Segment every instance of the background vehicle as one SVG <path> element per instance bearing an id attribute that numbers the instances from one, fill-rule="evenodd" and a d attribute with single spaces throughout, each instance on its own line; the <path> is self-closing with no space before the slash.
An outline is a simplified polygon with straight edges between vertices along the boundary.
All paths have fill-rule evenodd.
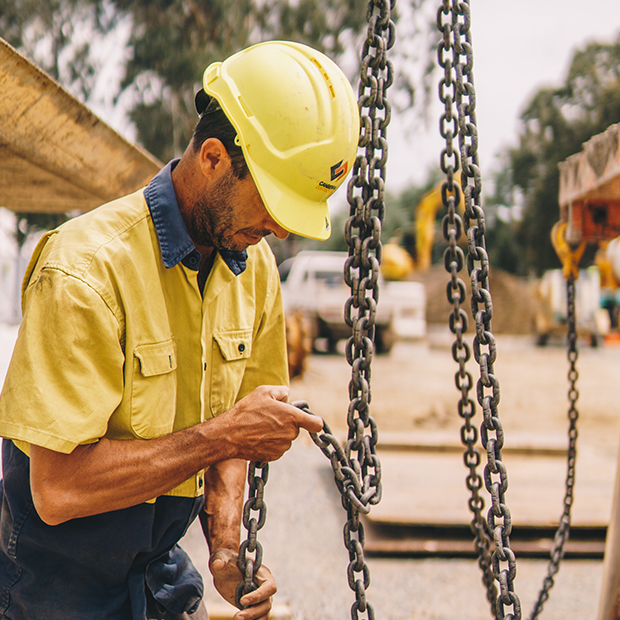
<path id="1" fill-rule="evenodd" d="M 314 349 L 319 350 L 321 343 L 328 352 L 334 352 L 339 340 L 350 337 L 352 329 L 344 322 L 344 305 L 350 294 L 350 289 L 344 282 L 344 269 L 347 253 L 340 252 L 302 251 L 294 257 L 286 260 L 279 266 L 286 317 L 302 314 L 308 326 L 309 335 Z M 376 319 L 375 344 L 377 353 L 388 353 L 398 338 L 423 338 L 426 334 L 425 306 L 426 302 L 424 286 L 416 282 L 387 282 L 380 278 L 380 297 Z"/>

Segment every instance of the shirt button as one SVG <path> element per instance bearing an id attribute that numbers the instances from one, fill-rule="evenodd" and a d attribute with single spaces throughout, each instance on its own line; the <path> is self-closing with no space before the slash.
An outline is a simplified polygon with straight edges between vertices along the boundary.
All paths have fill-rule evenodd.
<path id="1" fill-rule="evenodd" d="M 246 348 L 244 343 L 240 343 L 238 346 L 238 348 L 239 352 L 243 352 L 245 349 Z"/>
<path id="2" fill-rule="evenodd" d="M 199 488 L 202 488 L 203 486 L 203 479 L 204 478 L 200 477 L 198 483 Z"/>

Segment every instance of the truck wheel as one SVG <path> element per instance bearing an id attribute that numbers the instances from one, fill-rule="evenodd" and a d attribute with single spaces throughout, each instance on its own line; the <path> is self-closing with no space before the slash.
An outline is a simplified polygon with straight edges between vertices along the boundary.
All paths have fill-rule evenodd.
<path id="1" fill-rule="evenodd" d="M 327 338 L 327 350 L 328 354 L 335 354 L 337 353 L 337 349 L 338 339 L 334 338 L 333 334 L 329 334 Z"/>
<path id="2" fill-rule="evenodd" d="M 375 327 L 375 352 L 378 354 L 388 354 L 391 350 L 393 346 L 395 338 L 389 326 Z"/>

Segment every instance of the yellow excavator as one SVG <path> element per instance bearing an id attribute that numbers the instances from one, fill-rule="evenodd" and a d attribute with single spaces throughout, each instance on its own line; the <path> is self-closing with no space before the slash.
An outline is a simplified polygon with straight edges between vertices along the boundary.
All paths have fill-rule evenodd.
<path id="1" fill-rule="evenodd" d="M 431 258 L 435 235 L 435 224 L 437 211 L 443 207 L 442 192 L 443 181 L 425 193 L 417 205 L 415 210 L 414 237 L 415 241 L 414 256 L 399 243 L 398 239 L 394 237 L 387 243 L 383 245 L 383 251 L 381 268 L 385 280 L 404 280 L 411 274 L 415 272 L 424 272 L 428 270 L 431 264 Z M 463 210 L 462 194 L 457 205 L 458 210 Z"/>

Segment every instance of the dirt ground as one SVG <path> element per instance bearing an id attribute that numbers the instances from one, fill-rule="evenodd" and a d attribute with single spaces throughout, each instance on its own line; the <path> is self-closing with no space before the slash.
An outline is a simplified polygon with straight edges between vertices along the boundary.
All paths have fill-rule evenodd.
<path id="1" fill-rule="evenodd" d="M 454 410 L 457 396 L 454 380 L 456 366 L 451 358 L 450 345 L 453 337 L 446 328 L 430 326 L 427 342 L 415 344 L 398 344 L 389 356 L 378 356 L 373 360 L 371 409 L 382 434 L 403 433 L 417 438 L 427 435 L 453 436 L 458 440 L 461 421 Z M 494 368 L 501 387 L 500 415 L 506 435 L 506 446 L 525 441 L 537 445 L 566 445 L 567 417 L 568 363 L 564 346 L 535 347 L 531 335 L 498 335 L 498 359 Z M 583 454 L 590 450 L 608 455 L 606 472 L 599 472 L 610 493 L 613 486 L 613 466 L 620 436 L 620 418 L 618 409 L 620 357 L 620 348 L 606 347 L 594 349 L 580 342 L 578 369 L 579 448 Z M 342 356 L 312 356 L 306 376 L 292 384 L 292 396 L 307 399 L 314 411 L 324 416 L 333 429 L 345 430 L 348 398 L 347 389 L 350 368 Z M 567 604 L 563 611 L 556 610 L 557 618 L 596 618 L 602 575 L 602 562 L 572 560 L 562 567 L 545 617 L 553 617 L 554 605 Z M 521 585 L 525 616 L 545 569 L 546 561 L 525 560 L 519 570 L 524 580 Z M 428 604 L 428 616 L 420 612 L 428 603 L 418 600 L 417 611 L 406 617 L 454 618 L 437 608 L 437 602 Z M 584 592 L 585 575 L 580 578 L 580 588 L 573 585 L 569 592 L 563 590 L 577 573 L 598 577 Z M 561 510 L 559 499 L 554 497 L 551 512 L 558 517 Z M 425 561 L 408 560 L 413 566 L 422 567 Z M 398 484 L 407 484 L 407 475 L 403 474 Z M 559 496 L 563 480 L 561 472 L 557 492 Z M 383 487 L 386 494 L 391 487 L 388 479 Z M 469 366 L 473 375 L 477 377 L 477 367 Z M 382 560 L 387 563 L 398 564 L 399 560 Z M 470 575 L 459 579 L 465 585 Z M 391 473 L 386 462 L 386 476 Z"/>
<path id="2" fill-rule="evenodd" d="M 457 438 L 461 420 L 455 413 L 457 394 L 454 377 L 457 367 L 451 356 L 452 335 L 447 329 L 430 326 L 428 339 L 422 343 L 397 343 L 389 356 L 374 356 L 371 381 L 372 413 L 382 431 L 397 432 L 430 431 L 455 431 Z M 566 428 L 568 378 L 568 363 L 564 346 L 535 347 L 531 336 L 498 335 L 498 358 L 495 364 L 495 372 L 500 384 L 499 413 L 509 439 L 509 432 L 563 435 Z M 618 413 L 620 347 L 591 348 L 580 342 L 577 362 L 580 418 L 580 436 L 583 442 L 616 447 L 620 435 L 620 417 Z M 351 370 L 342 352 L 339 356 L 315 355 L 310 358 L 306 373 L 302 378 L 293 380 L 291 398 L 308 399 L 312 410 L 325 418 L 334 430 L 345 428 Z M 472 358 L 470 370 L 477 379 L 475 363 Z"/>

